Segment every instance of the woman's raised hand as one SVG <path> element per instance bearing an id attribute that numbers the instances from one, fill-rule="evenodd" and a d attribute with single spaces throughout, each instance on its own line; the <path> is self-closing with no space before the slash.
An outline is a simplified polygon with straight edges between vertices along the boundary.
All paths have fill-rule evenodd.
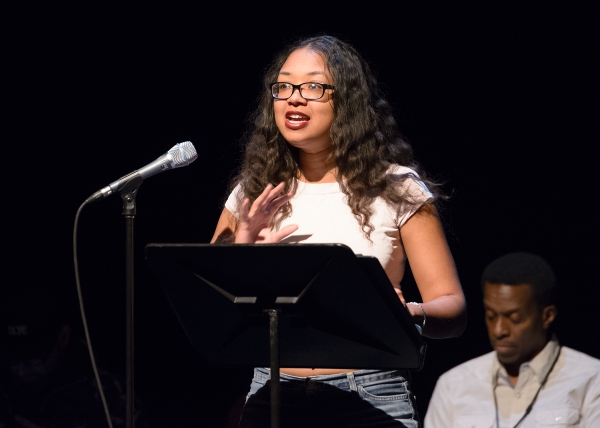
<path id="1" fill-rule="evenodd" d="M 247 197 L 241 205 L 239 223 L 235 239 L 235 243 L 277 243 L 298 229 L 298 225 L 289 225 L 278 231 L 271 231 L 270 226 L 271 221 L 278 209 L 292 198 L 293 193 L 289 192 L 285 194 L 281 194 L 284 188 L 283 182 L 275 187 L 269 183 L 259 197 L 251 204 Z"/>

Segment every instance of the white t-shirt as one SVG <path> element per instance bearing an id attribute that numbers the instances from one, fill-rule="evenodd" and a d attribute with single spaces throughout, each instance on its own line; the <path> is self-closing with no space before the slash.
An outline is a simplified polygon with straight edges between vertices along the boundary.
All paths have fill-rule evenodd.
<path id="1" fill-rule="evenodd" d="M 337 182 L 317 184 L 298 182 L 298 187 L 295 194 L 291 200 L 292 210 L 291 216 L 283 220 L 280 227 L 292 224 L 298 225 L 298 230 L 283 240 L 282 243 L 341 243 L 351 248 L 355 254 L 374 256 L 380 261 L 393 285 L 399 287 L 404 272 L 406 256 L 400 237 L 400 229 L 420 206 L 432 200 L 433 196 L 421 181 L 408 177 L 402 184 L 402 192 L 417 202 L 413 204 L 405 204 L 399 209 L 390 206 L 380 197 L 376 198 L 372 206 L 374 212 L 369 221 L 375 227 L 370 235 L 371 242 L 365 236 L 358 220 L 353 214 L 346 201 L 346 196 L 341 190 Z M 229 197 L 225 206 L 234 216 L 239 217 L 236 202 L 236 194 L 239 190 L 239 185 Z M 396 166 L 390 170 L 391 174 L 401 175 L 411 173 L 416 177 L 416 173 L 408 167 Z"/>

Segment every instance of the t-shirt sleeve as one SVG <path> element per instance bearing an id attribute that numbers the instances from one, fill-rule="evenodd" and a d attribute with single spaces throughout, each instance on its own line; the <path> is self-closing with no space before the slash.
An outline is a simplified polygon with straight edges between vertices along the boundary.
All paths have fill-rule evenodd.
<path id="1" fill-rule="evenodd" d="M 235 216 L 239 220 L 239 214 L 238 195 L 241 190 L 241 186 L 239 183 L 230 194 L 227 199 L 225 203 L 225 208 Z"/>
<path id="2" fill-rule="evenodd" d="M 389 172 L 391 174 L 399 176 L 406 176 L 400 187 L 400 190 L 405 197 L 406 201 L 400 208 L 398 212 L 397 223 L 397 227 L 402 227 L 415 212 L 425 204 L 429 203 L 434 199 L 434 195 L 429 190 L 425 184 L 420 180 L 417 173 L 413 170 L 407 167 L 397 166 Z"/>

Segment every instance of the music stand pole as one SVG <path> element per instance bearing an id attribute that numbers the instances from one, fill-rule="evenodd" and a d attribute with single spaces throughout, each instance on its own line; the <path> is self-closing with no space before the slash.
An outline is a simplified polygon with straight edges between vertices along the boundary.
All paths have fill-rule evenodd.
<path id="1" fill-rule="evenodd" d="M 270 322 L 270 351 L 271 373 L 271 428 L 279 428 L 279 404 L 280 392 L 279 388 L 280 376 L 279 357 L 278 326 L 279 310 L 271 309 L 265 311 L 269 314 Z"/>

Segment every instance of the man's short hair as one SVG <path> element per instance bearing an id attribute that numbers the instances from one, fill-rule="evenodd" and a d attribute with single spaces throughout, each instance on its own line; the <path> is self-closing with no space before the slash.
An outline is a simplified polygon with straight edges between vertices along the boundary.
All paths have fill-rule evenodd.
<path id="1" fill-rule="evenodd" d="M 481 285 L 483 290 L 485 283 L 513 285 L 527 284 L 531 285 L 533 293 L 537 303 L 542 307 L 556 304 L 558 287 L 555 275 L 552 268 L 546 260 L 537 255 L 525 252 L 515 252 L 504 255 L 498 258 L 493 261 L 484 269 L 481 280 Z"/>

